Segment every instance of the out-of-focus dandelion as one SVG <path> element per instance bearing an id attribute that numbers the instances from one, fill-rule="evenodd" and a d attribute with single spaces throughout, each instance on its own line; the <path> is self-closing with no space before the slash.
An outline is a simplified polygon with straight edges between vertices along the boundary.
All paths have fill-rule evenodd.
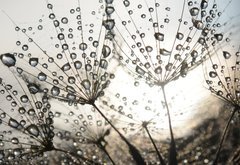
<path id="1" fill-rule="evenodd" d="M 35 33 L 31 34 L 32 27 L 26 29 L 24 28 L 20 28 L 12 19 L 12 21 L 16 27 L 16 31 L 22 32 L 27 38 L 27 44 L 18 41 L 15 43 L 23 49 L 17 54 L 18 67 L 14 66 L 20 76 L 27 75 L 27 77 L 35 79 L 43 84 L 49 89 L 47 95 L 60 101 L 66 101 L 69 105 L 82 104 L 88 104 L 94 107 L 99 114 L 103 117 L 120 136 L 122 140 L 126 142 L 129 147 L 131 153 L 136 161 L 143 162 L 141 156 L 136 149 L 118 130 L 107 117 L 98 107 L 95 102 L 100 97 L 104 95 L 104 90 L 110 85 L 110 79 L 114 78 L 114 74 L 109 73 L 108 69 L 110 64 L 111 55 L 113 51 L 111 47 L 113 35 L 111 32 L 114 26 L 113 20 L 104 17 L 103 11 L 104 7 L 103 4 L 100 9 L 93 9 L 91 16 L 86 13 L 82 16 L 82 7 L 79 0 L 76 9 L 70 9 L 70 17 L 65 16 L 59 19 L 54 10 L 53 4 L 48 3 L 47 6 L 49 12 L 48 16 L 51 24 L 53 24 L 53 29 L 56 33 L 51 39 L 56 39 L 56 43 L 51 43 L 55 46 L 45 48 L 40 43 L 35 40 Z M 36 46 L 40 54 L 35 55 L 30 49 L 32 45 Z M 91 17 L 97 18 L 99 22 L 89 23 Z M 76 26 L 71 24 L 69 28 L 69 22 L 73 19 L 77 21 Z M 44 26 L 40 23 L 44 21 L 41 19 L 38 29 L 41 32 Z M 12 54 L 5 54 L 3 57 L 8 55 L 15 59 L 16 57 Z M 87 21 L 88 24 L 83 24 Z M 2 60 L 3 63 L 6 60 Z"/>
<path id="2" fill-rule="evenodd" d="M 3 103 L 0 108 L 0 122 L 1 126 L 0 139 L 1 146 L 0 148 L 1 152 L 0 157 L 0 162 L 4 164 L 9 163 L 17 162 L 22 163 L 29 161 L 34 162 L 38 161 L 44 163 L 51 162 L 51 158 L 47 159 L 45 158 L 49 151 L 54 151 L 52 152 L 60 151 L 67 155 L 72 153 L 55 147 L 57 142 L 53 140 L 55 135 L 53 123 L 54 123 L 53 119 L 54 115 L 52 111 L 50 110 L 51 106 L 49 102 L 48 97 L 46 94 L 47 89 L 41 89 L 40 85 L 32 82 L 27 82 L 27 85 L 16 77 L 15 78 L 18 87 L 14 88 L 11 84 L 6 83 L 1 79 L 0 86 L 1 84 L 1 96 L 5 97 L 5 101 L 0 101 Z M 14 63 L 10 57 L 13 57 L 8 54 L 0 56 L 4 64 L 10 67 Z M 85 162 L 93 162 L 81 156 L 76 159 L 80 159 Z"/>
<path id="3" fill-rule="evenodd" d="M 129 69 L 130 72 L 139 78 L 143 78 L 151 86 L 158 86 L 162 89 L 163 97 L 167 111 L 171 141 L 169 156 L 169 164 L 177 164 L 177 155 L 173 131 L 171 121 L 171 117 L 165 89 L 166 85 L 172 81 L 178 79 L 180 76 L 185 77 L 188 72 L 198 66 L 206 58 L 207 54 L 206 48 L 211 49 L 211 45 L 222 41 L 223 35 L 218 29 L 222 25 L 217 21 L 223 13 L 218 9 L 217 2 L 210 2 L 203 0 L 194 2 L 185 0 L 176 2 L 163 2 L 155 0 L 151 1 L 137 1 L 121 0 L 108 5 L 109 8 L 114 8 L 114 14 L 111 15 L 115 22 L 114 33 L 115 36 L 113 41 L 117 57 L 122 64 Z M 231 2 L 229 1 L 226 7 Z"/>
<path id="4" fill-rule="evenodd" d="M 238 47 L 232 46 L 233 47 L 228 46 L 227 48 L 215 51 L 216 56 L 211 57 L 210 55 L 210 60 L 206 62 L 206 66 L 211 66 L 209 67 L 205 67 L 206 77 L 205 75 L 206 82 L 209 87 L 209 89 L 212 93 L 218 97 L 223 100 L 232 107 L 229 111 L 231 111 L 231 114 L 227 122 L 221 138 L 219 144 L 215 159 L 213 164 L 217 164 L 220 154 L 221 149 L 223 145 L 223 143 L 230 125 L 236 113 L 240 111 L 240 55 L 240 47 Z M 230 44 L 231 45 L 231 41 Z"/>

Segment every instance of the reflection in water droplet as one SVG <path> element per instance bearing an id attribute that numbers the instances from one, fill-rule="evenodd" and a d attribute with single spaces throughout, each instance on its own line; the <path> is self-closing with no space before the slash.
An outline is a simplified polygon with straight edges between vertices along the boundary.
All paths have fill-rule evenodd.
<path id="1" fill-rule="evenodd" d="M 39 131 L 38 127 L 34 124 L 30 124 L 32 125 L 29 125 L 26 129 L 27 132 L 32 135 L 36 137 L 40 136 L 39 135 Z"/>
<path id="2" fill-rule="evenodd" d="M 85 89 L 85 90 L 89 90 L 91 86 L 91 84 L 89 80 L 87 79 L 86 79 L 82 81 L 81 84 Z"/>
<path id="3" fill-rule="evenodd" d="M 1 60 L 3 64 L 7 66 L 8 67 L 15 66 L 16 60 L 15 56 L 13 54 L 7 53 L 6 54 L 2 54 L 0 57 Z"/>
<path id="4" fill-rule="evenodd" d="M 223 51 L 223 55 L 225 59 L 228 59 L 232 56 L 231 55 L 229 52 L 225 51 Z"/>

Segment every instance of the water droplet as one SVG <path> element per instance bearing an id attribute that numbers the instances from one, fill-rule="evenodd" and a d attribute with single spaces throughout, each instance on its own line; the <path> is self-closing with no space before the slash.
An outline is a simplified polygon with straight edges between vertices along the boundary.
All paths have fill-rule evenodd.
<path id="1" fill-rule="evenodd" d="M 111 6 L 107 6 L 105 10 L 105 12 L 108 14 L 106 15 L 110 15 L 115 11 L 114 7 Z"/>
<path id="2" fill-rule="evenodd" d="M 105 0 L 106 4 L 112 4 L 113 0 Z"/>
<path id="3" fill-rule="evenodd" d="M 101 59 L 100 61 L 100 65 L 99 66 L 104 69 L 107 69 L 108 65 L 108 63 L 105 59 Z"/>
<path id="4" fill-rule="evenodd" d="M 154 49 L 150 46 L 146 46 L 146 48 L 145 48 L 147 52 L 150 52 Z"/>
<path id="5" fill-rule="evenodd" d="M 64 40 L 65 38 L 65 37 L 63 33 L 59 33 L 57 37 L 58 37 L 59 40 Z"/>
<path id="6" fill-rule="evenodd" d="M 184 36 L 182 33 L 178 32 L 176 36 L 177 39 L 182 40 Z"/>
<path id="7" fill-rule="evenodd" d="M 85 70 L 87 71 L 91 71 L 92 69 L 92 65 L 88 64 L 85 65 Z"/>
<path id="8" fill-rule="evenodd" d="M 68 23 L 68 19 L 65 17 L 64 16 L 61 20 L 61 21 L 63 24 L 67 24 Z"/>
<path id="9" fill-rule="evenodd" d="M 31 94 L 35 94 L 39 92 L 39 86 L 33 83 L 29 83 L 27 86 Z"/>
<path id="10" fill-rule="evenodd" d="M 19 126 L 20 125 L 15 119 L 11 118 L 10 117 L 8 124 L 9 126 L 17 129 Z"/>
<path id="11" fill-rule="evenodd" d="M 141 75 L 144 75 L 145 73 L 145 72 L 142 68 L 137 65 L 135 70 L 136 70 L 137 73 Z"/>
<path id="12" fill-rule="evenodd" d="M 22 95 L 20 98 L 21 102 L 26 103 L 29 101 L 28 96 L 26 95 Z"/>
<path id="13" fill-rule="evenodd" d="M 162 70 L 161 66 L 157 66 L 159 67 L 155 68 L 154 72 L 157 74 L 161 74 L 162 72 Z"/>
<path id="14" fill-rule="evenodd" d="M 71 76 L 69 76 L 68 79 L 68 81 L 70 84 L 74 84 L 76 80 L 75 77 Z"/>
<path id="15" fill-rule="evenodd" d="M 206 0 L 202 0 L 201 5 L 201 9 L 206 9 L 208 6 L 208 2 Z"/>
<path id="16" fill-rule="evenodd" d="M 164 34 L 160 33 L 155 33 L 154 36 L 156 40 L 160 41 L 164 41 Z"/>
<path id="17" fill-rule="evenodd" d="M 65 72 L 71 69 L 71 67 L 69 63 L 64 64 L 61 68 L 61 70 Z"/>
<path id="18" fill-rule="evenodd" d="M 38 62 L 38 58 L 30 58 L 29 60 L 29 64 L 34 67 L 37 66 Z"/>
<path id="19" fill-rule="evenodd" d="M 82 81 L 81 84 L 85 89 L 85 90 L 89 90 L 91 86 L 91 84 L 89 80 L 87 79 L 86 79 Z"/>
<path id="20" fill-rule="evenodd" d="M 215 78 L 217 75 L 217 73 L 213 71 L 211 71 L 210 70 L 209 75 L 211 78 Z"/>
<path id="21" fill-rule="evenodd" d="M 14 136 L 11 140 L 12 143 L 14 144 L 18 144 L 19 142 L 19 140 L 15 137 Z"/>
<path id="22" fill-rule="evenodd" d="M 82 43 L 79 45 L 79 49 L 83 51 L 87 49 L 87 44 L 86 43 Z"/>
<path id="23" fill-rule="evenodd" d="M 197 20 L 193 19 L 192 20 L 194 27 L 198 29 L 198 30 L 202 30 L 204 27 L 204 25 L 202 21 L 201 20 Z"/>
<path id="24" fill-rule="evenodd" d="M 216 41 L 221 41 L 223 38 L 223 34 L 219 33 L 221 34 L 214 34 L 214 37 L 218 40 Z"/>
<path id="25" fill-rule="evenodd" d="M 7 53 L 6 54 L 2 54 L 0 57 L 1 60 L 3 64 L 7 66 L 8 67 L 15 66 L 16 60 L 15 56 L 13 54 Z"/>
<path id="26" fill-rule="evenodd" d="M 164 49 L 160 49 L 160 54 L 166 56 L 171 54 L 171 52 L 166 50 L 167 49 L 162 48 Z"/>
<path id="27" fill-rule="evenodd" d="M 111 50 L 109 46 L 105 45 L 103 45 L 102 52 L 104 58 L 106 58 L 111 54 Z"/>
<path id="28" fill-rule="evenodd" d="M 40 136 L 39 135 L 39 131 L 38 127 L 34 124 L 30 124 L 32 125 L 29 125 L 26 129 L 27 132 L 32 135 L 36 137 Z"/>
<path id="29" fill-rule="evenodd" d="M 171 71 L 172 69 L 173 64 L 172 63 L 168 63 L 165 67 L 166 71 Z"/>
<path id="30" fill-rule="evenodd" d="M 23 51 L 27 51 L 28 49 L 28 45 L 23 45 L 22 48 Z"/>
<path id="31" fill-rule="evenodd" d="M 131 3 L 127 0 L 124 0 L 123 2 L 125 7 L 128 7 L 130 4 Z"/>
<path id="32" fill-rule="evenodd" d="M 47 79 L 47 75 L 45 73 L 41 72 L 38 74 L 38 79 L 41 81 L 45 81 Z"/>
<path id="33" fill-rule="evenodd" d="M 115 21 L 112 19 L 107 19 L 109 20 L 104 20 L 103 22 L 103 26 L 108 30 L 112 30 L 113 29 L 115 25 Z"/>
<path id="34" fill-rule="evenodd" d="M 223 55 L 225 59 L 228 59 L 232 56 L 231 55 L 229 52 L 225 51 L 223 51 Z"/>
<path id="35" fill-rule="evenodd" d="M 53 86 L 51 89 L 51 94 L 54 96 L 58 96 L 60 94 L 60 90 L 59 87 Z"/>
<path id="36" fill-rule="evenodd" d="M 75 69 L 80 69 L 82 67 L 82 63 L 79 61 L 75 61 L 74 64 Z"/>
<path id="37" fill-rule="evenodd" d="M 25 108 L 21 107 L 18 109 L 18 111 L 20 114 L 24 114 L 26 112 Z"/>
<path id="38" fill-rule="evenodd" d="M 191 16 L 197 16 L 199 12 L 199 9 L 195 7 L 194 7 L 190 9 L 190 12 Z"/>

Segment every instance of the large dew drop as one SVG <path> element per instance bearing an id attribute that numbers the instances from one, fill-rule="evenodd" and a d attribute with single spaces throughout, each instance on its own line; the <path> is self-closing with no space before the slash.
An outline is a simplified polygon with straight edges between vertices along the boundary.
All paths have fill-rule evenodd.
<path id="1" fill-rule="evenodd" d="M 115 25 L 115 21 L 112 19 L 107 19 L 109 20 L 104 20 L 103 22 L 103 26 L 108 30 L 112 30 L 113 29 Z"/>
<path id="2" fill-rule="evenodd" d="M 30 58 L 29 60 L 29 64 L 34 67 L 37 66 L 38 62 L 38 58 Z"/>
<path id="3" fill-rule="evenodd" d="M 225 59 L 228 59 L 232 56 L 231 55 L 229 52 L 225 51 L 223 51 L 223 55 Z"/>
<path id="4" fill-rule="evenodd" d="M 38 127 L 34 124 L 30 124 L 32 125 L 29 125 L 26 129 L 27 132 L 32 135 L 36 137 L 40 136 L 39 135 L 39 131 Z"/>
<path id="5" fill-rule="evenodd" d="M 144 75 L 145 73 L 145 72 L 142 68 L 137 65 L 136 68 L 136 72 L 141 75 Z"/>
<path id="6" fill-rule="evenodd" d="M 58 96 L 60 92 L 60 89 L 58 88 L 59 87 L 53 86 L 51 90 L 51 94 L 54 96 Z"/>
<path id="7" fill-rule="evenodd" d="M 164 34 L 160 33 L 155 33 L 154 36 L 156 40 L 160 41 L 164 41 Z"/>
<path id="8" fill-rule="evenodd" d="M 6 54 L 2 54 L 0 57 L 1 60 L 3 64 L 7 66 L 8 67 L 15 66 L 16 60 L 15 56 L 13 54 L 7 53 Z"/>
<path id="9" fill-rule="evenodd" d="M 163 55 L 167 56 L 171 54 L 171 52 L 163 48 L 164 49 L 160 49 L 160 54 Z"/>
<path id="10" fill-rule="evenodd" d="M 195 7 L 194 7 L 190 9 L 190 12 L 191 16 L 197 16 L 199 12 L 199 9 Z"/>
<path id="11" fill-rule="evenodd" d="M 105 45 L 103 45 L 102 52 L 104 58 L 106 58 L 111 54 L 111 50 L 109 46 Z"/>
<path id="12" fill-rule="evenodd" d="M 91 84 L 89 80 L 87 79 L 86 79 L 82 81 L 81 84 L 84 88 L 85 90 L 89 90 L 91 86 Z"/>

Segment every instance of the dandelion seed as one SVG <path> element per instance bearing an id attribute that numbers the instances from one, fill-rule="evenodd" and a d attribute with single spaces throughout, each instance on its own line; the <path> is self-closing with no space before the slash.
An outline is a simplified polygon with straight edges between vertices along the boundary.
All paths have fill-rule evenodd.
<path id="1" fill-rule="evenodd" d="M 211 4 L 207 1 L 198 1 L 194 5 L 192 1 L 183 1 L 178 4 L 171 5 L 166 3 L 154 1 L 146 2 L 137 2 L 121 1 L 123 5 L 117 2 L 113 2 L 112 6 L 116 9 L 111 18 L 115 20 L 115 25 L 114 29 L 115 35 L 113 41 L 116 51 L 116 56 L 124 67 L 127 67 L 132 74 L 144 79 L 151 86 L 159 86 L 162 90 L 168 114 L 170 135 L 171 139 L 169 164 L 177 164 L 176 149 L 172 127 L 169 107 L 166 96 L 165 86 L 169 83 L 181 77 L 185 77 L 189 71 L 201 64 L 208 56 L 206 49 L 211 49 L 210 45 L 215 45 L 218 43 L 223 42 L 224 35 L 220 33 L 212 34 L 207 31 L 219 31 L 216 21 L 220 18 L 214 14 L 219 12 L 215 2 Z M 182 8 L 179 10 L 179 5 Z M 124 10 L 126 12 L 122 14 Z"/>

